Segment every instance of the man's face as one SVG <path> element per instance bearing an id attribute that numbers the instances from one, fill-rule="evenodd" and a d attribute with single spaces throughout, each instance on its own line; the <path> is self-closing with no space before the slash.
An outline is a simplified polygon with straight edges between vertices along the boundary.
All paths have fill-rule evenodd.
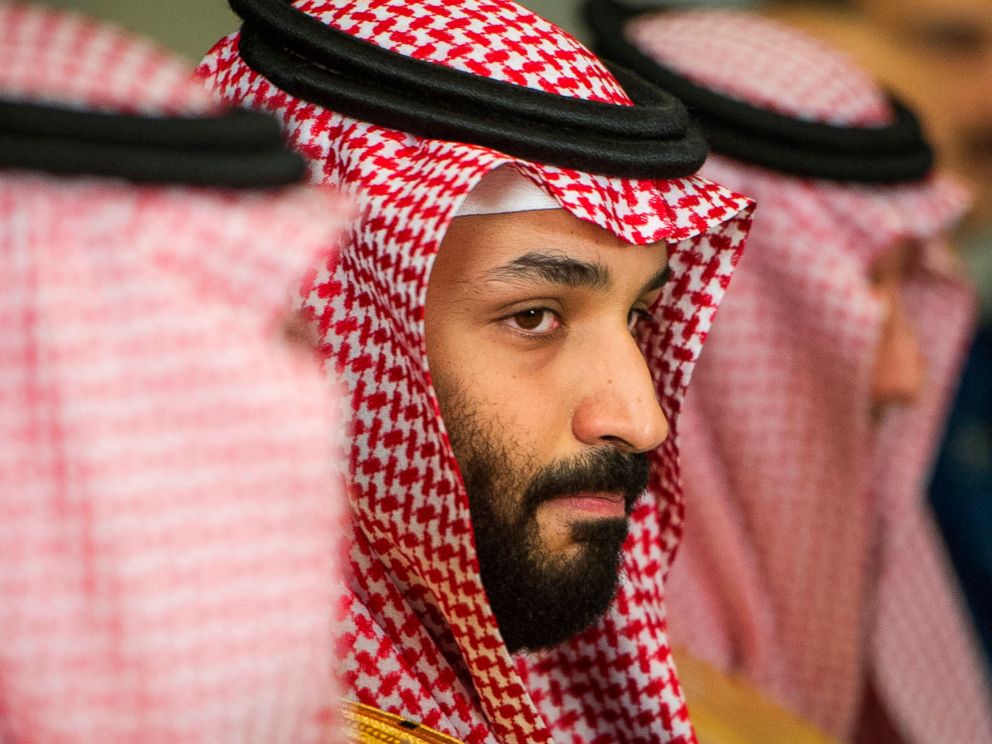
<path id="1" fill-rule="evenodd" d="M 430 277 L 425 313 L 428 359 L 441 410 L 468 491 L 482 578 L 502 633 L 511 650 L 540 648 L 558 644 L 594 622 L 608 608 L 617 588 L 622 544 L 634 499 L 647 486 L 647 452 L 657 447 L 668 435 L 668 424 L 657 400 L 653 382 L 636 339 L 637 326 L 657 298 L 668 271 L 665 246 L 629 246 L 607 232 L 560 209 L 455 218 L 442 245 Z"/>
<path id="2" fill-rule="evenodd" d="M 913 404 L 923 391 L 926 377 L 926 364 L 921 343 L 907 313 L 902 296 L 905 281 L 915 268 L 918 253 L 912 244 L 903 242 L 888 251 L 873 264 L 870 275 L 872 290 L 882 304 L 884 315 L 872 378 L 872 398 L 874 415 L 877 421 L 892 406 Z"/>

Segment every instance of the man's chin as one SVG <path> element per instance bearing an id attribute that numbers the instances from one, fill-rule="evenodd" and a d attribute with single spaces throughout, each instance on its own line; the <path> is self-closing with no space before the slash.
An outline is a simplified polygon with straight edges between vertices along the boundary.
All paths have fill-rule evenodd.
<path id="1" fill-rule="evenodd" d="M 626 533 L 629 528 L 629 520 L 627 516 L 617 517 L 590 516 L 586 513 L 568 513 L 553 516 L 541 524 L 540 535 L 540 547 L 534 551 L 539 555 L 535 560 L 542 565 L 551 566 L 560 571 L 567 572 L 572 564 L 583 559 L 590 549 L 597 550 L 605 530 L 613 534 Z"/>
<path id="2" fill-rule="evenodd" d="M 619 543 L 616 546 L 618 553 L 629 530 L 629 519 L 626 515 L 621 517 L 599 518 L 576 518 L 571 525 L 571 537 L 574 544 L 599 549 L 604 545 L 612 546 L 613 542 L 619 539 Z"/>
<path id="3" fill-rule="evenodd" d="M 598 622 L 611 606 L 618 587 L 621 570 L 621 549 L 627 533 L 627 519 L 596 519 L 582 521 L 572 526 L 573 540 L 567 548 L 552 554 L 538 549 L 530 551 L 525 560 L 494 567 L 490 561 L 483 578 L 501 631 L 510 651 L 533 651 L 554 647 L 576 636 Z"/>

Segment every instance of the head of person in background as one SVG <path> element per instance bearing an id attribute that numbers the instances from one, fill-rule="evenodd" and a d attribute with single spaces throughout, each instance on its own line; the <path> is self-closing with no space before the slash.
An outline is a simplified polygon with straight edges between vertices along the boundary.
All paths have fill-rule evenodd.
<path id="1" fill-rule="evenodd" d="M 697 370 L 683 416 L 683 473 L 686 486 L 686 537 L 667 584 L 673 644 L 725 671 L 742 675 L 755 687 L 840 740 L 888 741 L 876 714 L 883 711 L 904 741 L 977 741 L 992 735 L 986 704 L 988 688 L 923 490 L 973 317 L 972 295 L 944 239 L 967 207 L 959 186 L 931 174 L 931 156 L 912 115 L 843 55 L 791 28 L 741 11 L 678 11 L 629 14 L 610 1 L 588 5 L 601 51 L 682 97 L 699 118 L 714 151 L 701 173 L 755 197 L 759 205 L 748 246 Z"/>
<path id="2" fill-rule="evenodd" d="M 341 508 L 334 443 L 340 438 L 329 390 L 310 349 L 300 350 L 284 338 L 290 296 L 311 263 L 326 255 L 350 212 L 327 190 L 299 189 L 305 163 L 286 149 L 277 125 L 267 115 L 232 111 L 194 83 L 188 65 L 144 40 L 82 16 L 24 4 L 0 3 L 0 310 L 0 636 L 0 736 L 5 742 L 226 741 L 302 742 L 333 742 L 331 702 L 338 693 L 331 661 Z"/>
<path id="3" fill-rule="evenodd" d="M 691 731 L 669 661 L 661 582 L 681 527 L 675 434 L 683 389 L 741 248 L 751 204 L 694 174 L 703 154 L 698 134 L 677 101 L 623 73 L 613 73 L 562 30 L 512 2 L 305 2 L 295 7 L 256 0 L 232 4 L 247 20 L 241 31 L 217 44 L 199 70 L 226 99 L 275 112 L 311 165 L 314 180 L 357 193 L 363 207 L 343 250 L 304 286 L 301 305 L 321 330 L 328 367 L 338 370 L 350 390 L 354 532 L 348 644 L 342 651 L 348 698 L 468 741 L 691 740 Z"/>
<path id="4" fill-rule="evenodd" d="M 966 227 L 986 231 L 992 229 L 992 13 L 986 0 L 920 0 L 910 3 L 893 0 L 843 0 L 808 4 L 772 3 L 773 14 L 823 37 L 857 57 L 888 86 L 899 92 L 919 113 L 938 155 L 938 164 L 965 179 L 975 198 Z M 885 59 L 880 58 L 879 50 L 884 49 Z"/>
<path id="5" fill-rule="evenodd" d="M 979 294 L 979 325 L 968 356 L 931 479 L 930 498 L 983 641 L 987 659 L 992 660 L 992 557 L 987 548 L 992 522 L 992 502 L 986 496 L 992 489 L 992 324 L 992 8 L 982 0 L 922 0 L 912 3 L 859 0 L 837 4 L 816 4 L 774 9 L 786 22 L 806 28 L 855 56 L 866 68 L 913 103 L 932 137 L 940 165 L 966 179 L 975 195 L 974 205 L 954 241 Z"/>

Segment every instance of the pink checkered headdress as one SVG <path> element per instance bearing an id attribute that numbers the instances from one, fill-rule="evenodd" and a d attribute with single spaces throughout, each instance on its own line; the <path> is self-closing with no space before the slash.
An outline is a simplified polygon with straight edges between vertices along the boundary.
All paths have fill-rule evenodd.
<path id="1" fill-rule="evenodd" d="M 695 376 L 682 421 L 683 470 L 686 484 L 686 536 L 667 586 L 673 643 L 725 670 L 740 673 L 779 702 L 844 740 L 887 741 L 858 715 L 869 690 L 907 743 L 992 741 L 987 686 L 960 598 L 926 501 L 924 485 L 972 317 L 971 295 L 941 234 L 953 225 L 965 206 L 961 193 L 948 181 L 934 176 L 884 184 L 802 177 L 714 153 L 702 172 L 760 202 L 750 244 Z M 695 84 L 740 102 L 802 122 L 879 132 L 894 125 L 898 113 L 878 87 L 846 58 L 795 31 L 747 13 L 723 11 L 647 13 L 626 23 L 625 36 L 639 51 Z M 913 404 L 890 410 L 879 424 L 872 423 L 871 379 L 885 313 L 868 280 L 872 263 L 903 239 L 919 246 L 918 262 L 904 284 L 904 303 L 926 358 L 926 389 Z"/>
<path id="2" fill-rule="evenodd" d="M 362 206 L 340 256 L 309 276 L 301 302 L 323 333 L 328 368 L 341 373 L 351 397 L 354 540 L 349 596 L 342 621 L 351 629 L 340 651 L 349 698 L 415 720 L 466 742 L 694 742 L 670 658 L 666 634 L 662 581 L 681 531 L 681 502 L 675 434 L 655 454 L 650 494 L 639 503 L 625 553 L 625 580 L 612 611 L 598 626 L 538 659 L 511 658 L 500 636 L 480 580 L 465 490 L 438 411 L 425 353 L 423 320 L 428 274 L 449 222 L 481 178 L 501 165 L 514 169 L 574 215 L 606 229 L 634 246 L 659 241 L 669 242 L 673 277 L 666 287 L 644 349 L 674 431 L 688 379 L 738 257 L 748 225 L 750 202 L 702 178 L 623 177 L 512 155 L 496 147 L 419 135 L 335 111 L 332 96 L 311 102 L 313 76 L 329 75 L 326 66 L 292 66 L 293 57 L 323 54 L 321 25 L 368 58 L 388 50 L 400 76 L 413 60 L 463 73 L 460 90 L 471 92 L 479 81 L 500 82 L 522 101 L 538 90 L 567 102 L 597 102 L 608 114 L 634 106 L 604 65 L 563 31 L 509 0 L 460 0 L 449 2 L 310 0 L 291 4 L 301 14 L 283 19 L 294 41 L 276 49 L 281 86 L 259 73 L 268 58 L 254 44 L 261 13 L 211 51 L 198 70 L 227 100 L 276 113 L 299 150 L 310 159 L 312 180 L 355 193 Z M 365 79 L 356 79 L 356 91 L 340 80 L 333 85 L 349 110 L 365 105 L 370 118 L 391 91 L 372 101 L 361 97 Z M 277 12 L 281 3 L 238 2 L 236 7 Z M 501 131 L 528 131 L 502 110 Z M 343 56 L 332 72 L 348 72 Z M 410 128 L 425 126 L 417 111 Z"/>
<path id="3" fill-rule="evenodd" d="M 340 491 L 335 484 L 335 419 L 328 388 L 311 356 L 292 349 L 278 333 L 294 289 L 310 264 L 327 253 L 348 213 L 339 199 L 320 189 L 242 190 L 134 183 L 114 178 L 54 174 L 9 166 L 30 152 L 45 160 L 49 151 L 33 144 L 60 115 L 78 123 L 105 116 L 102 137 L 113 127 L 207 126 L 226 109 L 190 80 L 190 71 L 174 57 L 115 28 L 39 6 L 0 4 L 0 103 L 4 108 L 0 178 L 0 604 L 0 740 L 6 742 L 326 742 L 336 688 L 332 669 L 334 584 L 339 574 Z M 12 150 L 8 129 L 41 111 L 43 120 Z M 76 156 L 116 168 L 103 144 L 78 146 Z"/>

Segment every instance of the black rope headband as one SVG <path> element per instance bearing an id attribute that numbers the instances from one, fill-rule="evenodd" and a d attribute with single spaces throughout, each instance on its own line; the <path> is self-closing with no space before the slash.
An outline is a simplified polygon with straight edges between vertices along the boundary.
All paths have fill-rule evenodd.
<path id="1" fill-rule="evenodd" d="M 706 143 L 680 101 L 622 69 L 610 69 L 636 105 L 622 106 L 551 94 L 411 58 L 344 33 L 293 7 L 285 0 L 229 0 L 231 7 L 244 19 L 238 51 L 248 66 L 291 95 L 348 116 L 431 139 L 445 139 L 489 147 L 526 160 L 595 173 L 632 178 L 670 178 L 691 175 L 700 168 L 706 156 Z"/>
<path id="2" fill-rule="evenodd" d="M 696 84 L 644 54 L 628 40 L 624 32 L 625 23 L 639 13 L 612 0 L 586 0 L 586 18 L 597 39 L 597 51 L 619 62 L 681 99 L 700 123 L 713 150 L 741 160 L 799 176 L 858 182 L 897 182 L 921 179 L 930 171 L 933 163 L 932 150 L 923 138 L 918 121 L 908 109 L 896 100 L 891 100 L 896 119 L 892 125 L 884 127 L 845 127 L 801 120 L 750 105 Z"/>
<path id="3" fill-rule="evenodd" d="M 270 115 L 238 109 L 229 110 L 219 115 L 157 117 L 88 111 L 46 104 L 0 99 L 0 168 L 38 170 L 61 175 L 87 175 L 125 179 L 136 182 L 236 188 L 266 188 L 296 183 L 302 180 L 307 169 L 302 158 L 285 147 L 278 123 Z"/>

